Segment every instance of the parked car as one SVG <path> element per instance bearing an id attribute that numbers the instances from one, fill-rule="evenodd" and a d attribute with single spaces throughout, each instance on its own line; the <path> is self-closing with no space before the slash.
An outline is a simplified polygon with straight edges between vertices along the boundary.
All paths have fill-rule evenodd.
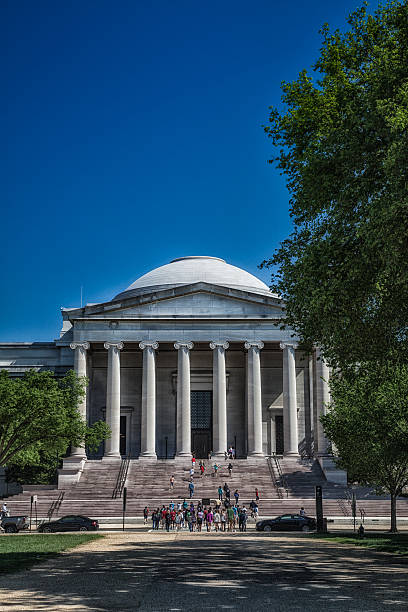
<path id="1" fill-rule="evenodd" d="M 59 520 L 42 523 L 38 528 L 38 532 L 55 532 L 78 531 L 94 531 L 99 529 L 99 525 L 98 521 L 81 515 L 68 515 L 60 518 Z"/>
<path id="2" fill-rule="evenodd" d="M 3 530 L 7 533 L 16 533 L 21 530 L 28 529 L 29 527 L 29 520 L 28 516 L 6 516 L 1 519 L 0 525 Z"/>
<path id="3" fill-rule="evenodd" d="M 273 531 L 310 531 L 316 529 L 316 521 L 313 517 L 301 516 L 298 514 L 285 514 L 274 518 L 266 519 L 256 522 L 256 530 L 268 532 Z"/>

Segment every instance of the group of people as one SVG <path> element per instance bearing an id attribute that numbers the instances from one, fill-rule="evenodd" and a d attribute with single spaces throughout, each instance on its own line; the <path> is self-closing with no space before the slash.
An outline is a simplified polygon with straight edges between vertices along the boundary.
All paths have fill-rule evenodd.
<path id="1" fill-rule="evenodd" d="M 198 502 L 196 506 L 191 502 L 184 501 L 176 503 L 172 502 L 167 506 L 163 505 L 162 507 L 152 511 L 151 516 L 153 530 L 165 529 L 167 531 L 174 530 L 179 531 L 187 526 L 190 532 L 201 532 L 203 529 L 210 533 L 213 529 L 217 532 L 235 532 L 237 527 L 243 532 L 246 531 L 248 516 L 248 511 L 245 505 L 241 507 L 237 504 L 232 506 L 225 500 L 223 509 L 221 506 L 221 501 L 218 499 L 214 507 L 207 507 Z M 257 506 L 253 500 L 250 505 L 251 506 L 252 516 L 257 516 Z M 143 513 L 145 525 L 147 523 L 150 510 L 146 506 Z"/>
<path id="2" fill-rule="evenodd" d="M 235 531 L 237 524 L 240 531 L 245 531 L 249 514 L 256 521 L 258 516 L 259 490 L 255 488 L 255 499 L 252 499 L 248 509 L 239 505 L 240 492 L 235 488 L 233 495 L 235 502 L 231 504 L 231 491 L 226 481 L 222 488 L 221 483 L 217 490 L 218 498 L 211 507 L 203 506 L 200 501 L 195 505 L 193 501 L 173 502 L 156 509 L 150 513 L 150 509 L 146 506 L 143 511 L 144 523 L 146 525 L 150 517 L 153 529 L 179 530 L 188 527 L 191 532 L 196 531 L 201 532 L 204 528 L 208 531 Z M 190 499 L 193 495 L 194 491 L 194 484 L 191 480 L 189 484 Z M 170 488 L 174 489 L 174 474 L 170 479 Z"/>
<path id="3" fill-rule="evenodd" d="M 218 494 L 218 499 L 223 502 L 223 496 L 229 503 L 231 495 L 230 489 L 226 481 L 224 486 L 219 485 L 217 492 Z M 194 495 L 195 487 L 192 476 L 188 485 L 189 494 L 190 500 Z M 235 499 L 237 505 L 239 501 L 239 490 L 235 488 L 234 495 Z M 255 488 L 255 496 L 256 502 L 259 502 L 259 493 L 258 488 Z M 172 490 L 174 487 L 174 476 L 172 476 L 170 480 L 170 489 Z"/>
<path id="4" fill-rule="evenodd" d="M 199 502 L 195 505 L 192 500 L 195 489 L 194 478 L 196 474 L 197 461 L 194 454 L 191 459 L 191 467 L 189 471 L 188 494 L 191 502 L 184 501 L 175 503 L 172 501 L 168 504 L 152 511 L 146 506 L 143 512 L 145 525 L 151 518 L 153 530 L 163 529 L 169 530 L 179 530 L 187 527 L 191 532 L 196 531 L 201 532 L 204 528 L 208 531 L 235 531 L 238 525 L 239 531 L 246 531 L 247 520 L 249 515 L 257 521 L 258 515 L 259 492 L 256 487 L 254 498 L 249 505 L 249 510 L 244 506 L 239 505 L 240 491 L 236 488 L 233 494 L 235 501 L 231 504 L 231 491 L 226 481 L 223 486 L 219 485 L 217 490 L 218 498 L 212 506 L 207 507 Z M 209 452 L 209 465 L 208 467 L 203 459 L 198 461 L 199 476 L 204 477 L 207 468 L 211 466 L 212 456 Z M 230 446 L 224 454 L 225 461 L 234 460 L 236 456 L 234 447 Z M 217 477 L 221 471 L 221 465 L 215 461 L 212 466 L 212 476 Z M 169 482 L 170 491 L 174 490 L 175 482 L 175 475 L 171 474 Z M 232 477 L 233 462 L 229 461 L 227 468 L 229 476 Z"/>
<path id="5" fill-rule="evenodd" d="M 221 465 L 215 461 L 212 467 L 212 476 L 216 477 L 220 473 Z M 195 474 L 196 462 L 194 455 L 193 454 L 191 461 L 192 464 L 190 470 L 190 480 L 192 480 Z M 204 461 L 200 460 L 198 465 L 199 471 L 200 476 L 204 476 L 206 471 L 206 466 Z M 229 476 L 232 476 L 233 465 L 230 462 L 227 467 Z M 209 465 L 211 462 L 209 460 Z M 224 454 L 227 456 L 227 453 Z M 208 466 L 211 468 L 211 465 Z M 171 477 L 174 478 L 174 476 Z"/>
<path id="6" fill-rule="evenodd" d="M 189 476 L 188 491 L 190 499 L 194 496 L 195 486 L 194 481 L 196 460 L 193 455 L 192 460 L 192 465 L 189 471 Z M 203 461 L 200 460 L 199 464 L 199 468 L 200 476 L 203 477 L 205 473 L 206 467 Z M 171 474 L 169 481 L 169 489 L 174 491 L 175 479 L 175 475 Z M 213 466 L 213 470 L 212 475 L 216 477 L 219 473 L 220 466 L 215 462 Z M 229 463 L 228 468 L 227 467 L 230 478 L 232 475 L 232 471 L 233 467 L 231 463 Z"/>
<path id="7" fill-rule="evenodd" d="M 196 459 L 193 453 L 191 460 L 191 467 L 189 471 L 189 478 L 188 489 L 189 499 L 193 498 L 195 489 L 194 478 L 196 471 Z M 199 470 L 199 474 L 202 478 L 205 475 L 206 467 L 204 460 L 200 460 L 198 466 Z M 212 467 L 212 474 L 215 478 L 219 475 L 221 466 L 215 461 Z M 235 459 L 235 451 L 234 447 L 230 447 L 225 453 L 225 459 L 231 458 Z M 175 478 L 173 473 L 170 478 L 169 485 L 170 490 L 174 490 Z M 230 461 L 227 467 L 229 476 L 232 477 L 233 465 Z M 258 489 L 255 490 L 256 501 L 259 501 L 259 496 Z M 229 490 L 225 482 L 224 488 Z M 234 496 L 239 492 L 236 489 Z"/>

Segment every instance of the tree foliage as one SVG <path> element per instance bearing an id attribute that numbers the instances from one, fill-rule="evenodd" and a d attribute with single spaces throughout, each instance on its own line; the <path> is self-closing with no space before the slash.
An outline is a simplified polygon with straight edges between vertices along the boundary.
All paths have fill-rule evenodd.
<path id="1" fill-rule="evenodd" d="M 64 378 L 58 379 L 50 372 L 40 372 L 30 371 L 21 379 L 11 379 L 4 369 L 0 374 L 0 466 L 5 466 L 10 464 L 22 466 L 39 464 L 44 456 L 63 456 L 69 445 L 80 446 L 85 439 L 86 446 L 92 450 L 97 448 L 103 439 L 109 438 L 110 430 L 102 420 L 88 427 L 78 411 L 78 404 L 85 392 L 86 379 L 78 377 L 73 371 L 69 371 Z"/>
<path id="2" fill-rule="evenodd" d="M 407 0 L 389 2 L 370 15 L 364 5 L 349 16 L 349 30 L 331 32 L 327 23 L 321 30 L 323 39 L 320 55 L 313 67 L 313 74 L 303 70 L 295 81 L 282 83 L 283 111 L 271 106 L 269 124 L 265 129 L 278 152 L 272 160 L 286 177 L 291 197 L 290 202 L 294 230 L 270 259 L 261 264 L 271 268 L 273 288 L 286 302 L 286 323 L 296 331 L 307 348 L 319 343 L 330 363 L 343 367 L 366 359 L 383 360 L 390 352 L 408 358 L 408 175 L 408 9 Z"/>
<path id="3" fill-rule="evenodd" d="M 385 363 L 375 366 L 371 362 L 368 367 L 360 366 L 355 372 L 353 377 L 350 373 L 346 378 L 338 374 L 331 379 L 331 390 L 335 399 L 328 413 L 321 418 L 326 435 L 335 443 L 339 456 L 337 460 L 339 467 L 346 469 L 359 482 L 374 485 L 382 492 L 391 494 L 391 530 L 396 531 L 396 498 L 408 484 L 408 366 Z"/>
<path id="4" fill-rule="evenodd" d="M 37 456 L 34 462 L 27 464 L 13 463 L 13 459 L 8 463 L 6 471 L 6 478 L 7 482 L 17 482 L 21 484 L 56 484 L 58 480 L 58 474 L 57 470 L 62 467 L 62 458 L 65 452 L 60 453 L 58 449 L 56 453 L 43 448 L 37 450 Z"/>

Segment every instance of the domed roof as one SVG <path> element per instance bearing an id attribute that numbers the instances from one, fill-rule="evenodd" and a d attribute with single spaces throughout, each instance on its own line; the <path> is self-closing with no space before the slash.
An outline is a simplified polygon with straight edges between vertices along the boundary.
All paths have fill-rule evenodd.
<path id="1" fill-rule="evenodd" d="M 170 263 L 157 268 L 140 277 L 124 291 L 117 295 L 114 299 L 120 299 L 142 294 L 153 288 L 158 289 L 163 289 L 202 282 L 263 294 L 272 295 L 266 284 L 248 272 L 227 263 L 223 259 L 206 256 L 190 256 L 173 259 Z"/>

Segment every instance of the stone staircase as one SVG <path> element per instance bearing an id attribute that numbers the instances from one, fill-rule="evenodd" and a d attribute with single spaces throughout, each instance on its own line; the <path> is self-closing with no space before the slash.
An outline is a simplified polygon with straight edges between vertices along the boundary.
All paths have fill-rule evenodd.
<path id="1" fill-rule="evenodd" d="M 189 473 L 191 462 L 178 460 L 143 461 L 135 460 L 130 461 L 126 484 L 127 488 L 127 516 L 141 516 L 143 509 L 147 504 L 151 508 L 189 498 Z M 107 462 L 87 460 L 80 482 L 64 491 L 64 499 L 57 513 L 53 518 L 66 514 L 79 513 L 90 516 L 107 517 L 120 516 L 122 512 L 122 499 L 112 499 L 112 494 L 120 467 L 120 460 Z M 201 477 L 197 465 L 194 478 L 195 488 L 193 502 L 209 497 L 213 501 L 218 497 L 217 488 L 227 482 L 230 488 L 232 501 L 235 489 L 239 490 L 240 502 L 248 505 L 251 499 L 255 499 L 255 486 L 259 490 L 264 507 L 274 500 L 279 500 L 266 460 L 234 460 L 231 478 L 227 469 L 228 462 L 222 462 L 217 476 L 213 476 L 212 470 L 213 462 L 206 461 L 206 473 Z M 52 503 L 57 499 L 61 491 L 55 489 L 38 492 L 37 515 L 44 517 Z M 12 497 L 8 503 L 12 513 L 24 514 L 30 511 L 30 491 Z M 170 491 L 170 478 L 173 474 L 175 478 L 174 490 Z"/>
<path id="2" fill-rule="evenodd" d="M 142 510 L 146 502 L 151 507 L 160 503 L 167 503 L 171 500 L 175 501 L 189 499 L 189 471 L 191 466 L 189 462 L 184 463 L 176 461 L 159 461 L 155 464 L 139 462 L 137 461 L 131 462 L 127 482 L 130 506 Z M 235 489 L 238 489 L 240 497 L 240 504 L 244 503 L 248 505 L 251 500 L 255 498 L 255 486 L 259 491 L 262 499 L 276 499 L 278 496 L 266 461 L 237 459 L 233 463 L 232 477 L 229 476 L 227 466 L 229 462 L 220 462 L 217 476 L 214 476 L 211 469 L 214 462 L 206 462 L 206 473 L 202 476 L 198 474 L 200 470 L 196 469 L 194 480 L 194 499 L 199 500 L 203 498 L 214 500 L 219 497 L 217 491 L 219 486 L 223 487 L 226 481 L 231 491 L 231 500 L 235 500 L 233 496 Z M 175 477 L 174 491 L 170 491 L 169 483 L 172 473 Z"/>
<path id="3" fill-rule="evenodd" d="M 348 497 L 350 489 L 326 481 L 317 461 L 288 458 L 279 460 L 288 491 L 275 487 L 278 475 L 272 472 L 267 460 L 236 459 L 233 463 L 232 477 L 228 475 L 227 462 L 221 461 L 218 477 L 212 475 L 212 463 L 206 462 L 206 474 L 201 477 L 197 466 L 194 478 L 195 490 L 193 499 L 194 503 L 203 498 L 216 499 L 218 486 L 227 482 L 233 499 L 234 490 L 239 489 L 240 503 L 248 505 L 255 496 L 255 487 L 259 489 L 260 497 L 259 511 L 261 516 L 274 516 L 288 512 L 297 512 L 303 506 L 307 514 L 315 515 L 315 485 L 321 485 L 323 490 L 324 512 L 326 516 L 351 516 L 351 509 Z M 52 519 L 67 514 L 81 514 L 97 518 L 119 517 L 122 513 L 122 498 L 112 499 L 112 493 L 115 486 L 121 463 L 120 459 L 108 461 L 87 460 L 80 482 L 63 491 L 58 489 L 38 491 L 37 515 L 42 518 L 46 517 L 50 507 L 62 492 L 65 497 Z M 188 490 L 190 462 L 177 459 L 156 461 L 130 460 L 127 480 L 127 508 L 126 513 L 128 517 L 140 517 L 146 505 L 151 509 L 189 498 Z M 390 502 L 386 498 L 375 496 L 369 489 L 357 488 L 358 509 L 363 508 L 368 516 L 379 516 L 388 517 L 390 513 Z M 25 491 L 9 498 L 8 505 L 12 514 L 29 514 L 32 491 Z M 408 499 L 399 499 L 398 504 L 398 515 L 408 517 Z M 170 490 L 169 482 L 172 474 L 175 478 L 174 490 Z"/>
<path id="4" fill-rule="evenodd" d="M 300 501 L 307 512 L 315 513 L 315 486 L 322 486 L 324 513 L 329 516 L 352 516 L 351 499 L 352 488 L 328 482 L 325 478 L 317 460 L 284 457 L 280 459 L 280 463 L 287 487 L 288 508 L 293 506 L 289 500 L 296 501 L 299 505 Z M 376 495 L 369 487 L 354 487 L 357 503 L 357 517 L 360 518 L 360 510 L 364 511 L 367 517 L 381 516 L 387 518 L 390 514 L 390 501 L 388 497 Z M 408 517 L 408 499 L 400 498 L 397 503 L 398 516 Z"/>

